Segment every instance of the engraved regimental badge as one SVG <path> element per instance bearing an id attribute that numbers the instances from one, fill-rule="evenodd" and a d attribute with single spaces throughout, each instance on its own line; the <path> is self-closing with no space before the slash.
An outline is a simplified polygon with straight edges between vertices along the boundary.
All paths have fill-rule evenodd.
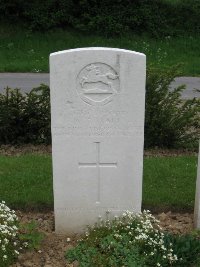
<path id="1" fill-rule="evenodd" d="M 114 97 L 118 94 L 120 89 L 119 82 L 119 76 L 117 72 L 110 66 L 106 64 L 102 63 L 91 63 L 83 68 L 79 73 L 77 77 L 76 86 L 77 91 L 80 97 L 84 102 L 88 104 L 97 106 L 106 104 L 112 101 Z"/>

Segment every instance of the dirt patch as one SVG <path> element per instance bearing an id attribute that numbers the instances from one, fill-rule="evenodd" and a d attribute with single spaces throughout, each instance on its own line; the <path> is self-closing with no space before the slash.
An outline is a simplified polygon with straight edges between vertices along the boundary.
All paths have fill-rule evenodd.
<path id="1" fill-rule="evenodd" d="M 43 213 L 24 213 L 18 211 L 17 214 L 21 222 L 25 223 L 30 222 L 33 220 L 37 223 L 38 229 L 40 232 L 44 233 L 44 238 L 39 249 L 33 251 L 29 251 L 25 252 L 19 256 L 18 261 L 10 267 L 77 267 L 79 263 L 75 262 L 72 264 L 67 264 L 64 255 L 66 250 L 74 246 L 77 242 L 78 236 L 73 236 L 61 235 L 55 234 L 54 229 L 54 216 L 53 212 Z M 160 220 L 160 224 L 163 230 L 171 232 L 175 234 L 183 234 L 191 232 L 193 229 L 193 214 L 186 213 L 182 214 L 178 213 L 166 212 L 168 213 L 161 213 L 155 216 Z"/>
<path id="2" fill-rule="evenodd" d="M 197 156 L 198 154 L 198 152 L 196 151 L 192 151 L 184 149 L 149 149 L 144 151 L 144 156 L 147 157 L 166 157 L 183 156 L 193 155 Z"/>
<path id="3" fill-rule="evenodd" d="M 194 221 L 193 214 L 189 213 L 182 213 L 184 214 L 178 213 L 173 213 L 170 211 L 166 213 L 163 212 L 155 216 L 159 219 L 160 223 L 160 225 L 164 231 L 170 232 L 174 234 L 186 234 L 191 232 L 194 228 Z"/>
<path id="4" fill-rule="evenodd" d="M 30 222 L 35 221 L 37 225 L 37 230 L 45 235 L 41 243 L 40 248 L 32 251 L 27 251 L 23 253 L 18 257 L 18 261 L 11 267 L 66 267 L 73 267 L 74 265 L 67 264 L 64 256 L 66 250 L 75 245 L 76 241 L 78 238 L 77 236 L 59 235 L 54 233 L 54 217 L 53 212 L 43 213 L 30 213 L 32 212 L 26 213 L 17 211 L 18 218 L 22 223 L 26 223 Z"/>
<path id="5" fill-rule="evenodd" d="M 0 155 L 13 156 L 18 156 L 30 153 L 39 154 L 51 154 L 52 150 L 51 149 L 51 145 L 34 145 L 28 144 L 26 145 L 19 146 L 5 145 L 1 145 L 0 148 Z"/>

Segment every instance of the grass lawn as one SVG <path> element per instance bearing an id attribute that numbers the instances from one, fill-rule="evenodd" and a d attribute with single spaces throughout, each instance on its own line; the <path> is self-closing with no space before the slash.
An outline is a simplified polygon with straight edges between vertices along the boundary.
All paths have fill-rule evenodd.
<path id="1" fill-rule="evenodd" d="M 169 208 L 172 210 L 192 210 L 194 207 L 194 202 L 196 185 L 197 167 L 197 158 L 194 156 L 179 156 L 177 157 L 153 157 L 145 159 L 144 164 L 144 175 L 143 198 L 143 203 L 144 207 L 157 207 L 162 209 Z"/>
<path id="2" fill-rule="evenodd" d="M 144 163 L 144 178 L 143 201 L 143 206 L 149 208 L 181 210 L 192 210 L 194 205 L 197 162 L 197 157 L 193 156 L 181 156 L 177 157 L 168 157 L 164 158 L 158 157 L 145 158 Z M 51 155 L 34 155 L 28 154 L 23 156 L 0 156 L 0 200 L 5 200 L 7 204 L 14 208 L 35 208 L 39 209 L 46 208 L 53 208 L 52 170 L 51 163 Z"/>
<path id="3" fill-rule="evenodd" d="M 18 27 L 0 25 L 0 72 L 49 72 L 48 61 L 49 54 L 53 52 L 72 48 L 97 46 L 104 47 L 115 47 L 133 50 L 147 54 L 147 63 L 155 66 L 164 68 L 174 64 L 182 64 L 182 74 L 192 76 L 200 76 L 200 36 L 189 36 L 173 38 L 169 36 L 161 39 L 152 39 L 146 36 L 136 36 L 133 34 L 128 34 L 122 37 L 108 38 L 95 35 L 82 34 L 79 32 L 71 31 L 55 30 L 45 33 L 33 33 Z"/>
<path id="4" fill-rule="evenodd" d="M 14 208 L 44 208 L 42 207 L 52 208 L 53 206 L 52 172 L 51 161 L 51 157 L 47 155 L 30 155 L 32 154 L 24 156 L 14 156 L 12 157 L 0 156 L 0 199 L 5 200 L 7 204 Z"/>

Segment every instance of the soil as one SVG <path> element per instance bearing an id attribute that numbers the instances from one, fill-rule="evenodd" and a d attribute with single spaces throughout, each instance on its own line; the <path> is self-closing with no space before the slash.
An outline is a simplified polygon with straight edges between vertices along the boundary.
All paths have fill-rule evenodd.
<path id="1" fill-rule="evenodd" d="M 31 251 L 25 251 L 18 257 L 18 261 L 10 267 L 78 267 L 78 261 L 71 264 L 67 263 L 64 257 L 66 250 L 76 245 L 77 239 L 80 237 L 76 236 L 59 235 L 54 232 L 54 216 L 53 212 L 43 213 L 25 213 L 18 210 L 17 214 L 21 222 L 24 223 L 30 222 L 34 220 L 36 222 L 38 231 L 43 232 L 44 236 L 39 249 L 35 249 Z M 166 212 L 168 213 L 162 213 L 155 215 L 160 221 L 160 224 L 164 231 L 168 231 L 177 234 L 183 234 L 191 232 L 193 229 L 193 214 L 186 213 L 182 214 L 178 213 Z"/>
<path id="2" fill-rule="evenodd" d="M 51 154 L 51 145 L 36 145 L 29 144 L 25 145 L 18 146 L 6 145 L 1 145 L 0 148 L 0 155 L 11 156 L 18 156 L 23 155 L 28 153 L 43 154 Z"/>
<path id="3" fill-rule="evenodd" d="M 34 145 L 28 144 L 26 145 L 17 146 L 7 145 L 1 145 L 0 148 L 0 155 L 13 156 L 18 156 L 23 155 L 28 153 L 41 154 L 51 154 L 52 150 L 50 145 Z M 168 157 L 172 156 L 191 155 L 198 155 L 198 151 L 192 151 L 185 149 L 164 149 L 157 148 L 153 149 L 149 149 L 144 151 L 144 156 L 147 157 L 152 157 L 150 156 L 159 157 Z"/>

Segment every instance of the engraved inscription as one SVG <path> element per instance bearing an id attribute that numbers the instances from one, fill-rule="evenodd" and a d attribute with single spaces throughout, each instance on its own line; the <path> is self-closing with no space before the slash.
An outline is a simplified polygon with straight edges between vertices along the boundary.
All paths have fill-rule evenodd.
<path id="1" fill-rule="evenodd" d="M 129 119 L 129 112 L 124 109 L 117 109 L 119 110 L 112 109 L 106 110 L 107 107 L 101 108 L 103 107 L 91 107 L 98 112 L 94 112 L 90 107 L 87 109 L 83 108 L 79 109 L 75 109 L 71 110 L 69 109 L 61 114 L 64 118 L 69 116 L 70 120 L 67 120 L 65 125 L 58 122 L 52 129 L 53 134 L 57 135 L 76 136 L 88 136 L 88 137 L 92 136 L 96 137 L 101 136 L 107 137 L 110 136 L 131 136 L 135 137 L 143 135 L 143 125 L 137 125 L 135 121 Z"/>
<path id="2" fill-rule="evenodd" d="M 96 106 L 100 105 L 104 105 L 112 101 L 114 97 L 118 94 L 120 89 L 119 86 L 119 76 L 117 72 L 110 66 L 106 64 L 102 63 L 91 63 L 83 68 L 79 73 L 77 77 L 76 85 L 77 91 L 80 97 L 85 103 Z"/>
<path id="3" fill-rule="evenodd" d="M 117 167 L 117 162 L 100 162 L 100 142 L 95 142 L 96 146 L 96 158 L 95 162 L 85 163 L 83 163 L 79 162 L 79 168 L 84 167 L 92 167 L 96 168 L 97 172 L 98 191 L 97 192 L 97 199 L 96 203 L 99 204 L 100 202 L 100 193 L 101 189 L 100 168 L 103 167 Z"/>

